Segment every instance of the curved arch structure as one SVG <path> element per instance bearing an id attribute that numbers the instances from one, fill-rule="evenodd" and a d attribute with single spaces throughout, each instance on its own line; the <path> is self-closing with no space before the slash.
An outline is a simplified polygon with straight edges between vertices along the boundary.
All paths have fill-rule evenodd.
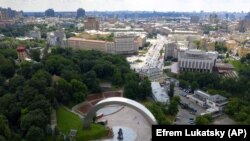
<path id="1" fill-rule="evenodd" d="M 151 112 L 144 106 L 136 101 L 125 98 L 117 97 L 111 97 L 113 98 L 108 98 L 100 101 L 88 112 L 84 120 L 84 128 L 88 128 L 89 127 L 91 122 L 97 111 L 105 106 L 112 105 L 122 105 L 127 106 L 135 110 L 141 114 L 147 119 L 150 124 L 155 125 L 157 124 L 157 122 L 155 118 Z"/>

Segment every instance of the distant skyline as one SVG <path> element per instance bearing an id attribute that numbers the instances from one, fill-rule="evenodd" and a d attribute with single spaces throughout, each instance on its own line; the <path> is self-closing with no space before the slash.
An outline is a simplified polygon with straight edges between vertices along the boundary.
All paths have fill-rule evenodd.
<path id="1" fill-rule="evenodd" d="M 170 11 L 183 12 L 194 12 L 192 11 L 200 12 L 202 9 L 206 12 L 220 11 L 237 12 L 242 12 L 240 11 L 249 12 L 250 10 L 250 0 L 0 0 L 0 6 L 4 8 L 10 7 L 11 8 L 18 11 L 22 10 L 25 12 L 43 12 L 47 9 L 52 8 L 56 11 L 75 11 L 79 8 L 83 8 L 87 11 L 127 11 L 125 10 L 132 11 L 157 11 L 166 12 Z"/>

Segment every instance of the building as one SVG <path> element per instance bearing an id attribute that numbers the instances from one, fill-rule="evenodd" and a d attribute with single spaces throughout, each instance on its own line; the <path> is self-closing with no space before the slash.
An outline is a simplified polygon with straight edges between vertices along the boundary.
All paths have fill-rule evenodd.
<path id="1" fill-rule="evenodd" d="M 97 40 L 89 40 L 82 38 L 78 38 L 72 37 L 67 40 L 67 42 L 68 46 L 74 48 L 74 49 L 91 50 L 97 50 L 103 52 L 110 53 L 114 53 L 114 42 L 103 41 Z"/>
<path id="2" fill-rule="evenodd" d="M 151 80 L 156 80 L 162 77 L 163 73 L 163 71 L 158 68 L 149 68 L 147 69 L 141 69 L 143 70 L 139 71 L 139 74 L 143 77 L 147 77 Z"/>
<path id="3" fill-rule="evenodd" d="M 200 17 L 198 16 L 191 16 L 190 21 L 190 23 L 199 23 L 200 19 Z"/>
<path id="4" fill-rule="evenodd" d="M 140 48 L 136 45 L 138 45 L 135 40 L 135 36 L 133 34 L 117 33 L 116 33 L 114 38 L 115 48 L 115 53 L 118 54 L 137 54 L 138 52 L 138 48 Z"/>
<path id="5" fill-rule="evenodd" d="M 47 9 L 45 12 L 45 16 L 48 17 L 55 17 L 55 13 L 53 9 Z"/>
<path id="6" fill-rule="evenodd" d="M 144 47 L 144 46 L 146 43 L 146 35 L 139 35 L 141 36 L 136 36 L 135 41 L 136 39 L 136 43 L 139 45 L 136 45 L 140 48 Z"/>
<path id="7" fill-rule="evenodd" d="M 93 17 L 87 17 L 87 19 L 84 23 L 84 26 L 86 30 L 99 30 L 99 20 L 98 22 L 97 18 Z"/>
<path id="8" fill-rule="evenodd" d="M 209 22 L 212 24 L 217 24 L 219 22 L 218 15 L 214 13 L 212 14 L 210 14 L 209 17 Z"/>
<path id="9" fill-rule="evenodd" d="M 22 62 L 25 61 L 28 56 L 27 55 L 27 51 L 25 47 L 24 46 L 20 46 L 15 50 L 17 51 L 18 59 L 21 63 Z"/>
<path id="10" fill-rule="evenodd" d="M 47 41 L 49 45 L 58 46 L 65 46 L 66 42 L 66 36 L 64 30 L 59 30 L 52 32 L 48 32 L 47 35 Z"/>
<path id="11" fill-rule="evenodd" d="M 177 58 L 178 56 L 177 47 L 177 43 L 176 42 L 172 42 L 164 45 L 165 49 L 165 59 Z"/>
<path id="12" fill-rule="evenodd" d="M 227 40 L 229 41 L 225 41 L 227 42 L 225 43 L 228 50 L 232 50 L 237 48 L 238 45 L 236 41 L 234 40 Z"/>
<path id="13" fill-rule="evenodd" d="M 169 103 L 169 97 L 166 91 L 163 87 L 161 87 L 159 82 L 151 82 L 152 93 L 153 93 L 152 95 L 154 99 L 156 102 L 160 102 L 165 104 Z"/>
<path id="14" fill-rule="evenodd" d="M 180 71 L 190 71 L 207 72 L 212 72 L 214 66 L 217 58 L 218 56 L 218 52 L 206 52 L 201 50 L 193 49 L 188 49 L 186 50 L 181 50 L 178 55 L 178 66 Z"/>
<path id="15" fill-rule="evenodd" d="M 224 74 L 222 75 L 229 73 L 233 71 L 234 69 L 233 65 L 229 63 L 216 63 L 214 69 L 214 71 L 220 74 Z"/>
<path id="16" fill-rule="evenodd" d="M 240 57 L 245 56 L 249 53 L 250 53 L 250 40 L 246 42 L 244 46 L 245 47 L 240 47 L 238 50 L 238 54 Z"/>
<path id="17" fill-rule="evenodd" d="M 214 112 L 219 111 L 223 111 L 223 110 L 227 104 L 228 102 L 227 98 L 226 98 L 222 96 L 217 94 L 215 95 L 211 95 L 200 90 L 196 90 L 195 92 L 194 90 L 194 94 L 189 96 L 189 98 L 195 102 L 199 105 L 203 107 L 207 107 L 209 108 L 208 111 L 212 111 Z"/>
<path id="18" fill-rule="evenodd" d="M 34 30 L 29 31 L 28 36 L 29 37 L 30 37 L 34 39 L 40 40 L 41 38 L 41 32 L 39 28 L 35 27 L 34 26 Z"/>
<path id="19" fill-rule="evenodd" d="M 77 13 L 76 18 L 81 18 L 85 17 L 85 10 L 81 8 L 79 8 L 78 10 L 77 8 Z"/>

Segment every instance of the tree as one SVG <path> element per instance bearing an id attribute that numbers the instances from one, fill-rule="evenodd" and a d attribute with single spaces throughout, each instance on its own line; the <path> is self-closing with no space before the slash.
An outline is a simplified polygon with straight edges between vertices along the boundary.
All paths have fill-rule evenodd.
<path id="1" fill-rule="evenodd" d="M 211 125 L 213 121 L 212 116 L 209 114 L 208 114 L 201 116 L 197 116 L 195 120 L 195 124 L 200 125 Z"/>
<path id="2" fill-rule="evenodd" d="M 66 80 L 62 78 L 60 79 L 59 80 L 55 82 L 56 96 L 57 100 L 65 104 L 69 103 L 71 99 L 71 96 L 72 88 L 71 84 L 66 81 Z"/>
<path id="3" fill-rule="evenodd" d="M 21 118 L 21 125 L 20 125 L 23 132 L 24 133 L 25 133 L 33 126 L 40 127 L 38 128 L 45 129 L 47 124 L 48 124 L 48 117 L 44 114 L 42 110 L 38 109 L 34 110 L 29 112 Z"/>
<path id="4" fill-rule="evenodd" d="M 87 96 L 87 93 L 80 92 L 77 92 L 73 93 L 73 101 L 77 103 L 83 102 Z"/>
<path id="5" fill-rule="evenodd" d="M 8 124 L 8 121 L 5 116 L 1 115 L 0 116 L 0 136 L 1 134 L 3 138 L 7 140 L 10 140 L 11 138 L 11 132 L 10 128 Z"/>
<path id="6" fill-rule="evenodd" d="M 193 91 L 199 87 L 198 83 L 194 81 L 193 81 L 191 85 L 191 87 L 192 91 Z"/>
<path id="7" fill-rule="evenodd" d="M 38 62 L 40 61 L 40 57 L 41 53 L 39 49 L 33 49 L 30 51 L 31 57 L 31 58 Z"/>
<path id="8" fill-rule="evenodd" d="M 31 127 L 30 127 L 27 133 L 25 138 L 26 140 L 27 141 L 45 141 L 45 137 L 44 132 L 41 128 L 33 126 Z"/>
<path id="9" fill-rule="evenodd" d="M 151 95 L 152 94 L 151 83 L 148 79 L 144 79 L 144 81 L 143 79 L 139 87 L 139 94 L 138 94 L 140 99 L 146 99 L 146 97 Z"/>
<path id="10" fill-rule="evenodd" d="M 131 99 L 135 99 L 138 98 L 139 88 L 139 86 L 137 82 L 135 81 L 131 81 L 125 85 L 124 90 L 124 96 Z"/>
<path id="11" fill-rule="evenodd" d="M 168 94 L 170 98 L 171 100 L 174 94 L 174 90 L 175 84 L 171 82 L 170 84 L 170 88 L 169 89 Z"/>
<path id="12" fill-rule="evenodd" d="M 118 86 L 122 85 L 123 81 L 121 71 L 119 69 L 115 69 L 113 79 L 113 84 Z"/>

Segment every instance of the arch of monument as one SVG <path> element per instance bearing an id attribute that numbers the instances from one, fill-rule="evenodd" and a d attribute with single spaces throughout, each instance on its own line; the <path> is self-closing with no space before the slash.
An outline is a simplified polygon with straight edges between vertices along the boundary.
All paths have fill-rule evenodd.
<path id="1" fill-rule="evenodd" d="M 84 128 L 88 128 L 89 127 L 92 120 L 98 110 L 106 106 L 111 105 L 120 105 L 127 106 L 135 110 L 144 116 L 150 124 L 155 125 L 158 123 L 153 115 L 146 107 L 139 103 L 133 100 L 125 98 L 119 97 L 111 97 L 113 98 L 108 98 L 100 101 L 92 108 L 90 110 L 87 114 L 84 119 Z"/>

